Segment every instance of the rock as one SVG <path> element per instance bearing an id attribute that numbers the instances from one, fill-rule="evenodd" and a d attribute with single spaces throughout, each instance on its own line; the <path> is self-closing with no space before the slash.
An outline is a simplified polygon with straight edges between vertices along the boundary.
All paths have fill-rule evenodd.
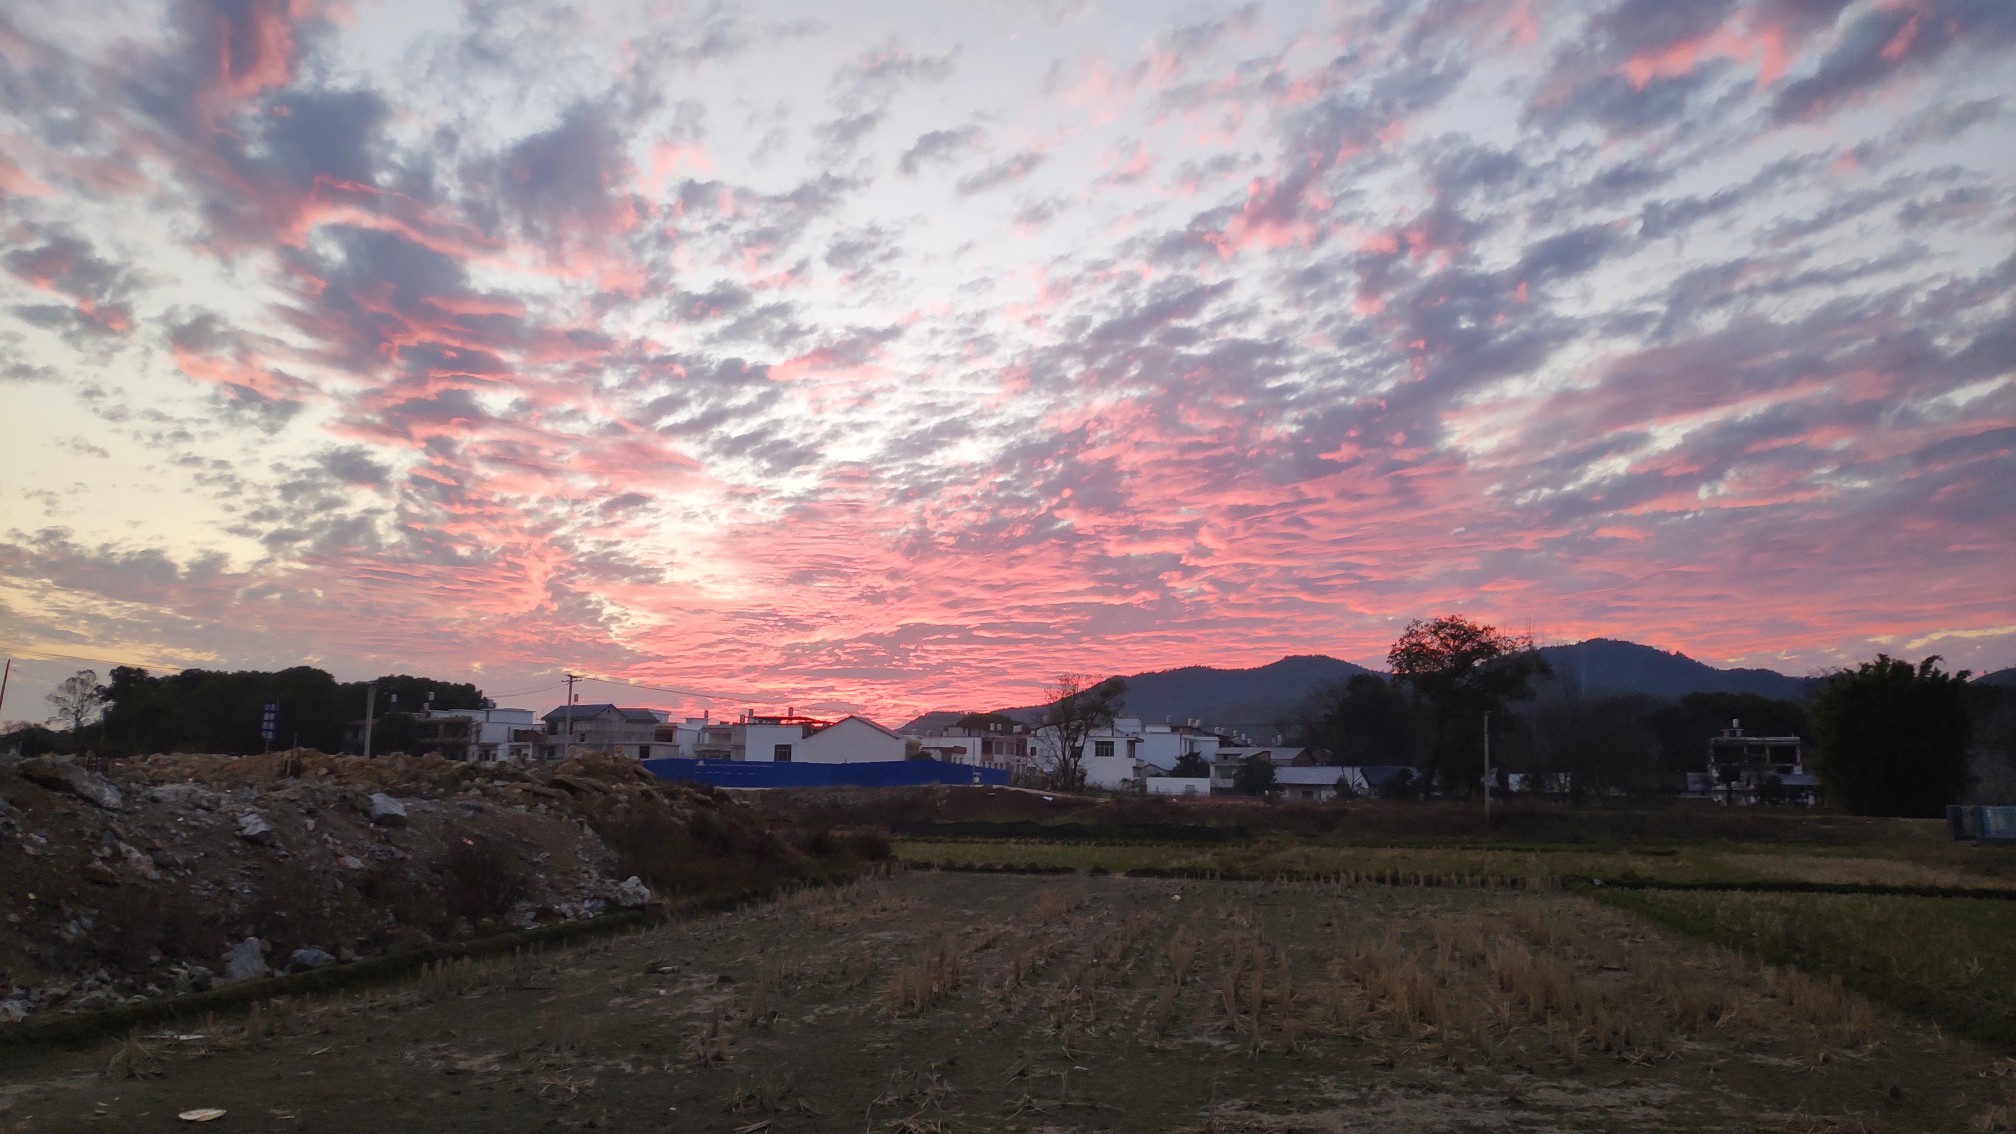
<path id="1" fill-rule="evenodd" d="M 118 846 L 128 868 L 150 881 L 158 881 L 160 877 L 159 871 L 150 857 L 128 843 L 121 842 Z"/>
<path id="2" fill-rule="evenodd" d="M 110 1006 L 114 1001 L 115 997 L 109 990 L 97 989 L 86 992 L 70 1001 L 65 1006 L 66 1010 L 82 1012 L 94 1011 Z"/>
<path id="3" fill-rule="evenodd" d="M 174 984 L 177 992 L 181 994 L 204 991 L 212 987 L 215 975 L 205 966 L 192 964 L 172 970 Z"/>
<path id="4" fill-rule="evenodd" d="M 102 861 L 94 859 L 83 867 L 81 873 L 85 880 L 101 886 L 114 887 L 120 885 L 120 880 L 116 872 Z"/>
<path id="5" fill-rule="evenodd" d="M 288 966 L 293 969 L 316 969 L 336 962 L 336 957 L 320 948 L 306 947 L 294 950 L 288 957 Z"/>
<path id="6" fill-rule="evenodd" d="M 377 825 L 390 826 L 404 826 L 407 820 L 407 812 L 405 806 L 398 800 L 385 793 L 380 792 L 370 795 L 368 814 L 370 822 Z"/>
<path id="7" fill-rule="evenodd" d="M 32 782 L 48 789 L 74 795 L 106 810 L 121 810 L 124 805 L 123 795 L 119 788 L 103 777 L 68 760 L 54 757 L 37 757 L 21 761 L 16 770 Z"/>
<path id="8" fill-rule="evenodd" d="M 233 983 L 267 976 L 271 971 L 264 958 L 266 943 L 256 937 L 248 937 L 223 953 L 223 975 L 221 983 Z"/>
<path id="9" fill-rule="evenodd" d="M 623 908 L 640 908 L 649 904 L 654 896 L 649 886 L 633 875 L 616 886 L 614 897 L 617 905 Z"/>
<path id="10" fill-rule="evenodd" d="M 262 846 L 273 846 L 277 841 L 277 837 L 266 819 L 258 811 L 246 811 L 239 816 L 237 834 L 240 839 Z"/>
<path id="11" fill-rule="evenodd" d="M 0 1023 L 12 1023 L 21 1021 L 27 1017 L 31 1009 L 29 1001 L 22 998 L 17 998 L 0 1001 Z"/>
<path id="12" fill-rule="evenodd" d="M 346 854 L 336 859 L 336 865 L 340 870 L 356 872 L 363 871 L 366 867 L 364 862 L 355 856 Z"/>

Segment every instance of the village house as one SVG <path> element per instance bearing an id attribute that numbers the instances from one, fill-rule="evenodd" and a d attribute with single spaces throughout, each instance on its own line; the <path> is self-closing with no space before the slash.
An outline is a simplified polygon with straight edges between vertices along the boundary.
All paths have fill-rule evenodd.
<path id="1" fill-rule="evenodd" d="M 847 763 L 901 761 L 907 756 L 904 738 L 865 717 L 849 715 L 833 721 L 787 712 L 781 715 L 745 714 L 737 720 L 716 722 L 706 718 L 688 720 L 673 729 L 678 757 L 751 762 L 802 763 Z"/>
<path id="2" fill-rule="evenodd" d="M 1086 787 L 1097 790 L 1124 790 L 1135 788 L 1181 794 L 1181 790 L 1169 790 L 1145 783 L 1173 770 L 1185 755 L 1196 755 L 1209 765 L 1229 738 L 1205 728 L 1197 720 L 1179 724 L 1146 725 L 1138 718 L 1118 717 L 1108 726 L 1089 730 L 1082 744 L 1080 755 Z"/>
<path id="3" fill-rule="evenodd" d="M 546 736 L 530 709 L 507 708 L 425 710 L 415 715 L 419 733 L 418 748 L 424 752 L 437 752 L 449 759 L 489 763 L 529 760 L 540 752 Z"/>
<path id="4" fill-rule="evenodd" d="M 977 727 L 948 726 L 938 732 L 910 736 L 922 756 L 948 763 L 1004 770 L 1014 774 L 1026 774 L 1031 762 L 1031 738 L 1024 724 L 1004 720 L 989 720 Z"/>
<path id="5" fill-rule="evenodd" d="M 1730 726 L 1710 740 L 1706 773 L 1689 774 L 1689 794 L 1708 796 L 1726 804 L 1788 803 L 1809 804 L 1816 802 L 1817 780 L 1803 768 L 1803 742 L 1798 736 L 1746 736 L 1738 720 L 1731 720 Z"/>
<path id="6" fill-rule="evenodd" d="M 676 744 L 674 731 L 667 725 L 669 714 L 647 708 L 628 708 L 606 704 L 579 704 L 553 709 L 544 715 L 543 753 L 547 759 L 563 759 L 571 748 L 579 748 L 641 759 L 673 755 Z"/>

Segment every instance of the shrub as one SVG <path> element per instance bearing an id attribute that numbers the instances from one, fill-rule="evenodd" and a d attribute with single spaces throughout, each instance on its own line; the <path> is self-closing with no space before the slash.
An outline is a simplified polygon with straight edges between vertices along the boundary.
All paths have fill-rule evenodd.
<path id="1" fill-rule="evenodd" d="M 453 915 L 475 921 L 496 915 L 523 896 L 526 887 L 521 867 L 509 847 L 490 837 L 473 838 L 459 836 L 450 847 L 443 870 L 446 909 Z"/>
<path id="2" fill-rule="evenodd" d="M 848 852 L 857 858 L 868 861 L 886 861 L 895 858 L 888 836 L 878 830 L 860 830 L 849 833 L 845 840 Z"/>
<path id="3" fill-rule="evenodd" d="M 801 849 L 807 854 L 820 859 L 832 859 L 842 852 L 841 842 L 830 829 L 822 828 L 802 837 L 800 841 Z"/>

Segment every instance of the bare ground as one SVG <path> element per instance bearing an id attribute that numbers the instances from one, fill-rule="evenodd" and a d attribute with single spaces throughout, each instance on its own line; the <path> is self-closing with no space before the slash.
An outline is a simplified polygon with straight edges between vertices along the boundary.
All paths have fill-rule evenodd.
<path id="1" fill-rule="evenodd" d="M 217 1130 L 334 1131 L 374 1130 L 877 1131 L 1578 1131 L 1589 1130 L 1986 1131 L 2010 1122 L 2014 1064 L 1797 974 L 1763 968 L 1567 894 L 910 874 L 824 891 L 554 953 L 458 964 L 364 995 L 262 1005 L 249 1019 L 192 1021 L 82 1055 L 0 1055 L 0 1131 L 168 1130 L 188 1107 L 224 1107 Z"/>

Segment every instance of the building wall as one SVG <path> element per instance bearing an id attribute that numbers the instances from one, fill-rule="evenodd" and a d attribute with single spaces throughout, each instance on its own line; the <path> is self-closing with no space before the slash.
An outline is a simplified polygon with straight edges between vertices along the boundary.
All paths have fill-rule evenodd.
<path id="1" fill-rule="evenodd" d="M 1150 776 L 1143 781 L 1149 794 L 1180 796 L 1210 796 L 1212 781 L 1207 777 L 1166 777 Z"/>
<path id="2" fill-rule="evenodd" d="M 742 751 L 738 758 L 752 762 L 775 762 L 775 750 L 778 745 L 789 745 L 792 750 L 789 762 L 800 762 L 812 759 L 808 752 L 802 725 L 779 725 L 750 723 L 740 729 Z"/>
<path id="3" fill-rule="evenodd" d="M 1101 790 L 1119 790 L 1126 782 L 1138 778 L 1137 763 L 1133 757 L 1126 755 L 1127 745 L 1123 739 L 1116 746 L 1116 754 L 1110 757 L 1088 756 L 1082 761 L 1086 787 Z"/>
<path id="4" fill-rule="evenodd" d="M 822 763 L 844 763 L 902 761 L 906 754 L 906 745 L 902 738 L 878 728 L 859 718 L 849 717 L 799 740 L 796 744 L 807 754 L 793 759 Z"/>

